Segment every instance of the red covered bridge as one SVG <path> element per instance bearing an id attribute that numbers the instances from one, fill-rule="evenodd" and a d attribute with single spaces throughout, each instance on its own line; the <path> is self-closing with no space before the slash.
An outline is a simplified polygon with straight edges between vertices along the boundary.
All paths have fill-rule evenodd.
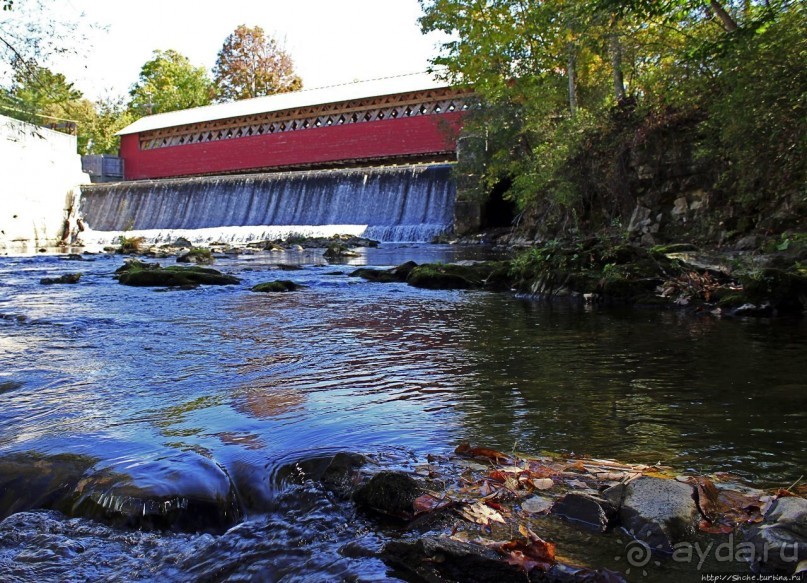
<path id="1" fill-rule="evenodd" d="M 457 136 L 470 91 L 437 81 L 429 74 L 417 74 L 301 91 L 148 116 L 121 130 L 121 156 L 124 160 L 125 179 L 130 180 L 360 165 L 420 162 L 443 162 L 455 159 Z"/>

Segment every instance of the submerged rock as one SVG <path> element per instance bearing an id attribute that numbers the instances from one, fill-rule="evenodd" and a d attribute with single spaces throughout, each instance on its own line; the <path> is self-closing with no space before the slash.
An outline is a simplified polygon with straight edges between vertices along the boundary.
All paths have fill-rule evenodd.
<path id="1" fill-rule="evenodd" d="M 278 486 L 282 487 L 290 483 L 302 483 L 308 480 L 319 482 L 328 490 L 345 499 L 350 498 L 356 490 L 360 482 L 360 469 L 367 463 L 367 459 L 359 454 L 348 452 L 339 452 L 332 456 L 322 456 L 303 459 L 284 466 L 278 470 L 276 478 Z"/>
<path id="2" fill-rule="evenodd" d="M 74 273 L 70 274 L 66 274 L 55 278 L 44 278 L 40 279 L 40 284 L 46 285 L 59 284 L 74 284 L 78 283 L 82 275 L 81 273 Z"/>
<path id="3" fill-rule="evenodd" d="M 128 269 L 117 276 L 119 282 L 124 285 L 140 287 L 168 287 L 173 286 L 190 288 L 200 285 L 234 285 L 240 283 L 240 279 L 233 276 L 223 274 L 216 270 L 210 268 L 196 267 L 178 267 L 173 266 L 164 268 L 159 267 L 143 269 L 137 267 Z"/>
<path id="4" fill-rule="evenodd" d="M 89 470 L 76 486 L 74 494 L 75 500 L 70 515 L 102 520 L 113 525 L 144 529 L 166 529 L 191 532 L 204 531 L 221 532 L 239 522 L 241 515 L 234 488 L 228 475 L 214 462 L 194 452 L 173 452 L 162 458 L 135 461 L 130 459 Z"/>
<path id="5" fill-rule="evenodd" d="M 296 291 L 308 287 L 289 280 L 277 280 L 275 281 L 267 282 L 255 285 L 250 290 L 254 292 L 271 293 Z"/>

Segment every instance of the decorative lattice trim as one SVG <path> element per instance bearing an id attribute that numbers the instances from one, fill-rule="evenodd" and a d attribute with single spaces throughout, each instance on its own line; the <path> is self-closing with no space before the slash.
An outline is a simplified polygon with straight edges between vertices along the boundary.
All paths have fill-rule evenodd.
<path id="1" fill-rule="evenodd" d="M 450 87 L 422 92 L 370 98 L 346 103 L 328 104 L 194 124 L 190 124 L 144 132 L 140 136 L 140 148 L 144 150 L 224 140 L 325 127 L 428 115 L 441 114 L 468 110 L 467 93 Z"/>

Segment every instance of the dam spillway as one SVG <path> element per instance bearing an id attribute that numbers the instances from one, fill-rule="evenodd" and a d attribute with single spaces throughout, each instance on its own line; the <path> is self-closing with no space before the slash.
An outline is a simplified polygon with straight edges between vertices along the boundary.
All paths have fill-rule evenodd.
<path id="1" fill-rule="evenodd" d="M 81 214 L 85 229 L 80 238 L 87 244 L 115 244 L 121 236 L 140 237 L 153 244 L 168 243 L 180 236 L 196 244 L 213 242 L 242 243 L 259 240 L 287 238 L 291 236 L 329 236 L 335 234 L 351 234 L 387 242 L 428 242 L 452 229 L 456 190 L 450 164 L 440 164 L 293 172 L 139 181 L 82 186 Z"/>

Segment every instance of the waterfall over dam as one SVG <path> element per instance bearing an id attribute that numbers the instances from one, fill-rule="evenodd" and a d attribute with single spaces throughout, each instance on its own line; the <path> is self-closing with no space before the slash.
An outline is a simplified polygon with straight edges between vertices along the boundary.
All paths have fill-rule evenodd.
<path id="1" fill-rule="evenodd" d="M 168 243 L 182 236 L 195 244 L 214 242 L 238 243 L 286 238 L 293 235 L 320 236 L 351 234 L 387 242 L 427 242 L 452 228 L 456 190 L 450 164 L 441 164 L 221 176 L 213 176 L 89 185 L 83 187 L 80 207 L 85 229 L 80 238 L 87 245 L 117 243 L 120 236 L 143 237 L 150 243 Z"/>

